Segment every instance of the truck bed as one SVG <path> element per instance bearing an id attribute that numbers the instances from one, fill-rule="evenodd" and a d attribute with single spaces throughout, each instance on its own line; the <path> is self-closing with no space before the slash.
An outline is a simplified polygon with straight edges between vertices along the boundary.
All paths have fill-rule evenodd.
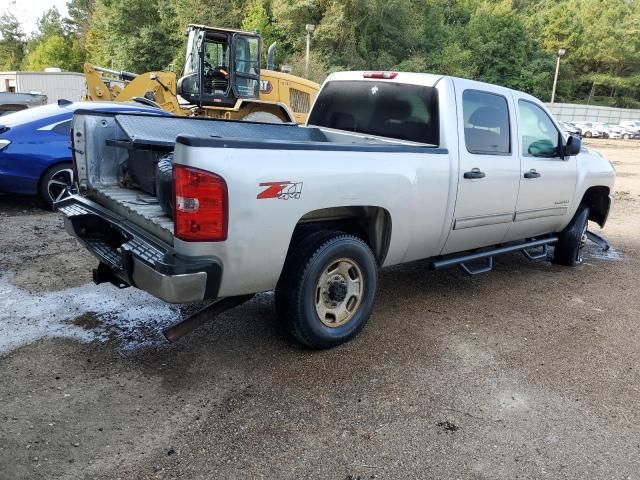
<path id="1" fill-rule="evenodd" d="M 364 152 L 435 151 L 434 147 L 430 145 L 316 127 L 308 127 L 295 124 L 271 124 L 251 122 L 163 116 L 126 113 L 112 113 L 78 110 L 74 118 L 74 135 L 79 184 L 88 197 L 154 234 L 172 245 L 173 233 L 173 220 L 163 209 L 154 195 L 155 173 L 154 163 L 173 151 L 177 138 L 187 136 L 195 141 L 228 148 L 249 149 L 261 148 L 288 150 L 356 150 Z M 143 181 L 131 184 L 123 181 L 122 165 L 132 166 L 132 161 L 135 172 Z"/>
<path id="2" fill-rule="evenodd" d="M 103 187 L 92 192 L 91 197 L 99 203 L 106 206 L 115 212 L 130 219 L 134 223 L 139 224 L 144 221 L 145 226 L 158 236 L 169 243 L 174 229 L 173 219 L 165 213 L 155 197 L 139 190 L 129 189 L 117 186 Z"/>

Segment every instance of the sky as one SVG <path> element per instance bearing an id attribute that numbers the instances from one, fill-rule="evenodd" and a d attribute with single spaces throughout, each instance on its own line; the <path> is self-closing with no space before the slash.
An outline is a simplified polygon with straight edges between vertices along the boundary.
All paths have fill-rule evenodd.
<path id="1" fill-rule="evenodd" d="M 18 19 L 21 23 L 26 34 L 29 35 L 36 29 L 36 21 L 45 11 L 54 6 L 56 7 L 63 16 L 67 14 L 66 4 L 68 0 L 0 0 L 0 14 L 10 10 Z"/>

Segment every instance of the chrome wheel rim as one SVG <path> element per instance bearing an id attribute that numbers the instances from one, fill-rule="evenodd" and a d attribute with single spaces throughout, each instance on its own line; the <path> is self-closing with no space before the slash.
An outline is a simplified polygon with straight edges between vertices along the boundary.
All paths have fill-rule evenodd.
<path id="1" fill-rule="evenodd" d="M 353 318 L 361 303 L 364 290 L 364 279 L 360 267 L 352 259 L 342 258 L 328 264 L 320 276 L 316 286 L 315 295 L 315 305 L 317 314 L 321 322 L 327 327 L 336 328 L 345 325 Z"/>
<path id="2" fill-rule="evenodd" d="M 64 198 L 67 192 L 67 190 L 73 183 L 73 169 L 61 169 L 54 174 L 48 182 L 47 187 L 47 192 L 52 203 L 56 202 Z"/>

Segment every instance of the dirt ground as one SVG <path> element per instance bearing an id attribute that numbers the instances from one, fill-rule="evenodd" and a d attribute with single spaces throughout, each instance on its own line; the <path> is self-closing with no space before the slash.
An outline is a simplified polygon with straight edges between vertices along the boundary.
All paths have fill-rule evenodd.
<path id="1" fill-rule="evenodd" d="M 423 262 L 383 270 L 377 307 L 366 329 L 351 343 L 329 351 L 313 352 L 299 348 L 284 337 L 273 312 L 272 295 L 265 294 L 209 323 L 177 344 L 167 345 L 159 338 L 158 329 L 179 319 L 181 312 L 138 291 L 89 284 L 94 260 L 63 232 L 61 219 L 31 199 L 0 199 L 0 479 L 131 479 L 322 478 L 348 480 L 413 478 L 540 479 L 640 479 L 640 141 L 594 141 L 589 143 L 614 162 L 617 170 L 616 204 L 604 233 L 614 250 L 605 256 L 592 246 L 584 264 L 575 270 L 527 260 L 516 254 L 495 259 L 495 272 L 470 279 L 456 269 L 432 273 Z"/>

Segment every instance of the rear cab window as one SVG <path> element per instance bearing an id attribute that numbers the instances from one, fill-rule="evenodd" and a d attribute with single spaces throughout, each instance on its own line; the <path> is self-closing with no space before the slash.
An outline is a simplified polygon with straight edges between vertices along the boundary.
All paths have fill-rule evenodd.
<path id="1" fill-rule="evenodd" d="M 396 83 L 382 81 L 351 81 L 333 81 L 326 84 L 322 90 L 311 112 L 308 123 L 313 126 L 330 128 L 414 142 L 439 145 L 438 93 L 436 88 L 417 85 Z"/>

